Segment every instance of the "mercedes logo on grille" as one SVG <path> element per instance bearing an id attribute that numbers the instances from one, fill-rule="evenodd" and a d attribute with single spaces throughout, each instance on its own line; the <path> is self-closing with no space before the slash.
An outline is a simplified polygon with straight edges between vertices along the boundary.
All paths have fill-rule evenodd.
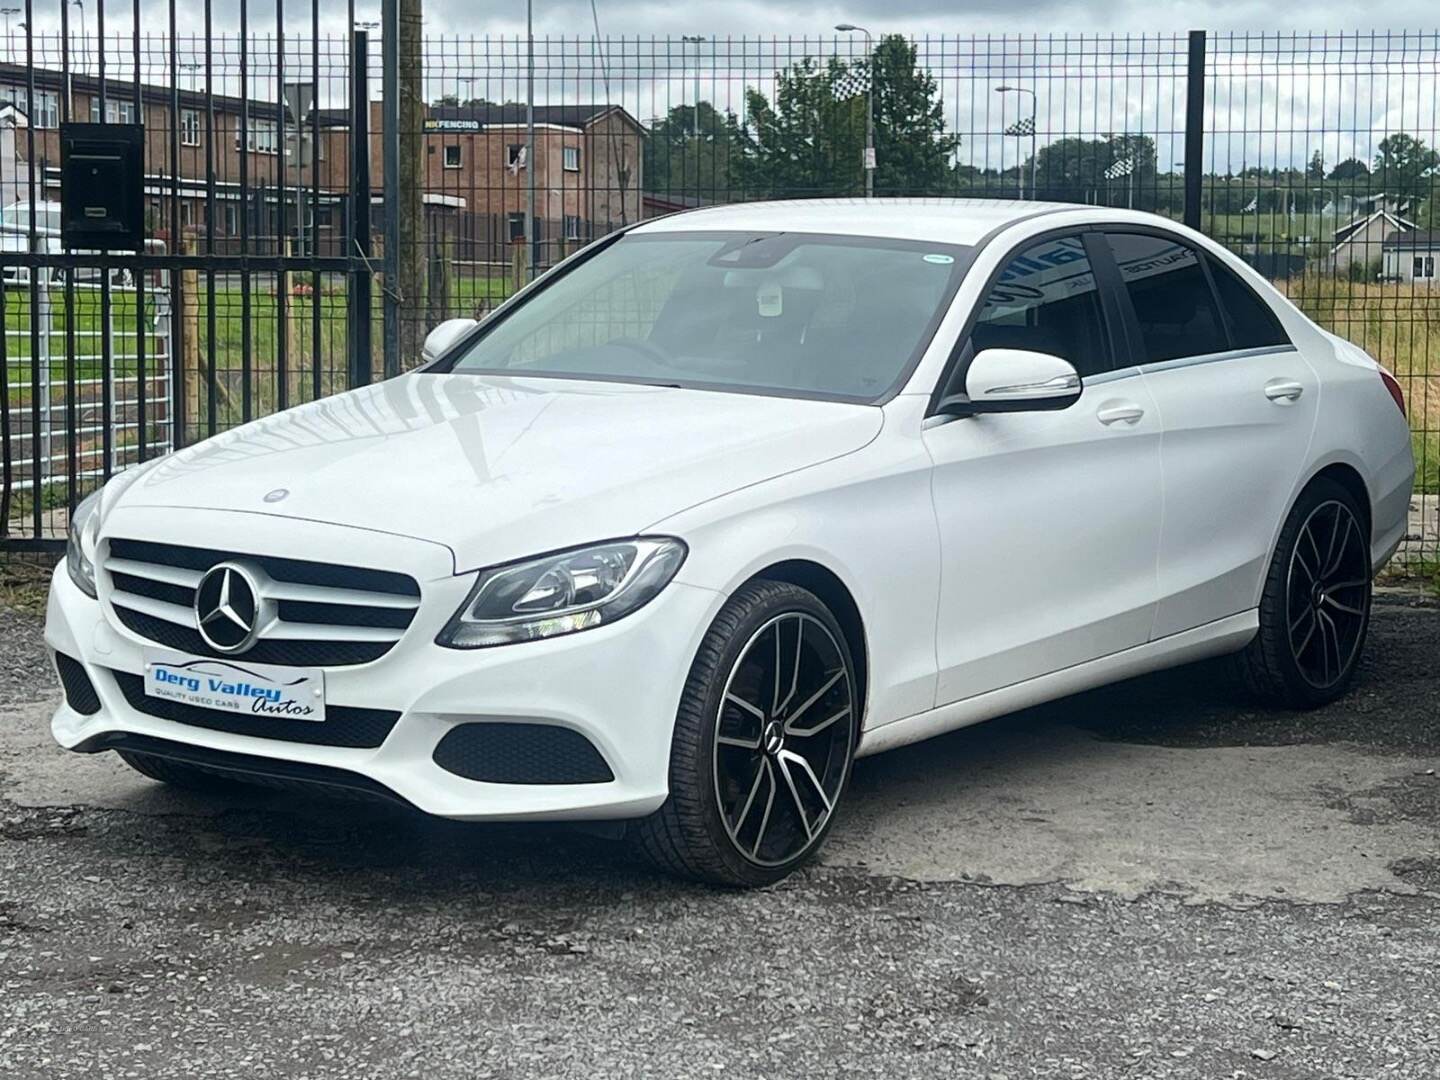
<path id="1" fill-rule="evenodd" d="M 228 562 L 215 565 L 203 576 L 195 593 L 194 602 L 198 630 L 203 640 L 212 648 L 221 653 L 234 654 L 246 651 L 253 644 L 261 624 L 261 602 L 259 589 L 253 574 L 243 565 Z"/>

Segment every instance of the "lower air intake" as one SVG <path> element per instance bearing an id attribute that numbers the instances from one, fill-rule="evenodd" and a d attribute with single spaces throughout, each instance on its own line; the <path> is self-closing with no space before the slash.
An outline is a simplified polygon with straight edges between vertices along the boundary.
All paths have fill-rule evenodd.
<path id="1" fill-rule="evenodd" d="M 93 684 L 81 663 L 65 654 L 57 653 L 55 658 L 58 672 L 69 708 L 82 715 L 93 715 L 101 710 L 101 702 Z"/>
<path id="2" fill-rule="evenodd" d="M 585 736 L 569 728 L 546 724 L 478 722 L 462 724 L 450 730 L 435 748 L 433 759 L 441 768 L 467 779 L 492 783 L 542 785 L 600 783 L 614 780 L 613 773 L 597 749 Z"/>

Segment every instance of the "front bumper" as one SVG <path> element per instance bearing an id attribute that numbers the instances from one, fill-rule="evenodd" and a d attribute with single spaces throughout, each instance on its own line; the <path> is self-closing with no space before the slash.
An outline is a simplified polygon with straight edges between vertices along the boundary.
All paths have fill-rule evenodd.
<path id="1" fill-rule="evenodd" d="M 463 600 L 473 576 L 421 576 L 422 600 L 418 615 L 402 640 L 385 656 L 371 663 L 326 669 L 327 704 L 399 711 L 400 718 L 378 749 L 353 749 L 247 736 L 161 719 L 131 708 L 111 672 L 144 674 L 143 649 L 156 647 L 106 616 L 104 585 L 98 602 L 76 588 L 62 563 L 52 579 L 45 635 L 47 647 L 81 663 L 100 700 L 100 711 L 84 716 L 62 701 L 52 720 L 52 734 L 64 748 L 103 751 L 116 735 L 158 739 L 228 755 L 337 770 L 360 777 L 428 813 L 462 820 L 617 819 L 642 816 L 656 809 L 666 798 L 670 743 L 676 709 L 695 650 L 722 598 L 710 590 L 672 582 L 653 602 L 615 624 L 544 641 L 475 650 L 455 650 L 434 645 L 435 635 Z M 468 780 L 442 768 L 431 757 L 441 738 L 456 725 L 478 721 L 561 725 L 586 736 L 614 773 L 611 781 L 579 784 L 506 784 Z M 343 537 L 331 536 L 334 545 L 310 550 L 342 550 Z"/>

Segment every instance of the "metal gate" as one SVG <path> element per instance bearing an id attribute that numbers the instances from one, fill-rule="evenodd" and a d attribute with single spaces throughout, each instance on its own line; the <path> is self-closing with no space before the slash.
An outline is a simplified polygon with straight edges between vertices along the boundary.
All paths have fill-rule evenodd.
<path id="1" fill-rule="evenodd" d="M 365 30 L 322 35 L 319 0 L 289 8 L 279 0 L 261 16 L 250 6 L 124 3 L 25 2 L 22 10 L 7 9 L 0 82 L 0 551 L 61 547 L 71 508 L 115 471 L 260 416 L 368 381 L 382 354 L 372 346 L 371 118 L 370 47 Z M 134 252 L 69 251 L 61 241 L 61 136 L 71 121 L 139 126 L 143 148 L 144 247 Z M 200 34 L 182 31 L 180 20 L 204 21 Z"/>

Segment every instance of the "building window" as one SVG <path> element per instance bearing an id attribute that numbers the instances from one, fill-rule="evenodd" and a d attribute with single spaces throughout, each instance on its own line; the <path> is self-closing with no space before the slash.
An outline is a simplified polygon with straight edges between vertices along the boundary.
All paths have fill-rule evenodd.
<path id="1" fill-rule="evenodd" d="M 581 238 L 580 223 L 580 217 L 577 215 L 566 215 L 564 221 L 565 235 L 565 239 L 570 240 L 578 240 Z"/>
<path id="2" fill-rule="evenodd" d="M 579 147 L 573 146 L 567 146 L 563 148 L 563 170 L 578 172 L 580 168 L 580 152 Z"/>
<path id="3" fill-rule="evenodd" d="M 0 89 L 0 103 L 8 103 L 27 115 L 36 129 L 56 129 L 59 125 L 59 98 L 57 92 L 37 90 L 34 95 L 33 116 L 29 115 L 32 111 L 28 106 L 28 94 L 26 86 L 2 85 Z"/>
<path id="4" fill-rule="evenodd" d="M 223 208 L 224 213 L 223 220 L 223 232 L 228 235 L 235 235 L 239 233 L 239 207 L 232 203 L 226 203 Z"/>
<path id="5" fill-rule="evenodd" d="M 278 128 L 275 120 L 262 119 L 250 117 L 245 125 L 246 147 L 249 151 L 256 153 L 275 154 L 278 148 Z M 240 122 L 237 118 L 235 142 L 236 149 L 240 149 Z"/>
<path id="6" fill-rule="evenodd" d="M 1417 278 L 1424 277 L 1424 259 L 1419 256 L 1413 257 L 1412 270 L 1412 276 Z"/>
<path id="7" fill-rule="evenodd" d="M 525 236 L 525 216 L 523 212 L 513 212 L 508 215 L 509 238 L 511 242 L 523 240 Z"/>
<path id="8" fill-rule="evenodd" d="M 200 146 L 200 119 L 198 111 L 193 109 L 182 109 L 180 113 L 180 141 L 183 146 Z"/>
<path id="9" fill-rule="evenodd" d="M 525 161 L 525 144 L 521 143 L 513 143 L 507 145 L 506 162 L 507 166 L 513 169 L 523 168 Z"/>
<path id="10" fill-rule="evenodd" d="M 462 165 L 462 148 L 458 145 L 448 145 L 443 147 L 443 167 L 447 169 L 459 169 Z"/>
<path id="11" fill-rule="evenodd" d="M 180 222 L 182 229 L 189 229 L 193 227 L 194 223 L 194 215 L 195 206 L 191 201 L 187 200 L 180 203 L 181 218 Z"/>
<path id="12" fill-rule="evenodd" d="M 118 100 L 112 97 L 106 99 L 105 118 L 104 123 L 115 123 L 130 124 L 135 122 L 135 106 L 133 101 Z M 99 101 L 98 97 L 92 97 L 90 101 L 89 118 L 92 123 L 100 123 Z"/>

